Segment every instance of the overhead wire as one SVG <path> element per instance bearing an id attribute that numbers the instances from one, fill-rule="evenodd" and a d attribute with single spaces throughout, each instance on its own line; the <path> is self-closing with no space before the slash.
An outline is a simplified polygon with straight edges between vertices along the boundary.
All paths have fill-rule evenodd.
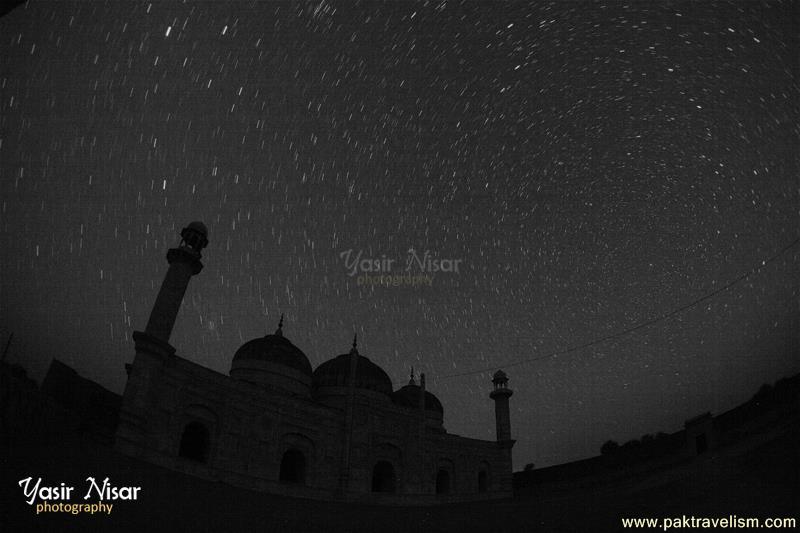
<path id="1" fill-rule="evenodd" d="M 522 359 L 502 364 L 471 371 L 440 376 L 434 378 L 440 380 L 461 377 L 489 372 L 498 368 L 510 368 L 574 352 L 621 337 L 668 319 L 712 298 L 742 282 L 777 259 L 800 242 L 799 237 L 748 271 L 718 288 L 684 305 L 645 321 L 623 330 L 574 346 L 550 352 L 539 356 Z"/>

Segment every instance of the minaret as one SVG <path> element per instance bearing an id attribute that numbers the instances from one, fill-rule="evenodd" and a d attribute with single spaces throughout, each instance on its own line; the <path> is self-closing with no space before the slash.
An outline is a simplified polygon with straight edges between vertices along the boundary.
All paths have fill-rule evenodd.
<path id="1" fill-rule="evenodd" d="M 498 442 L 504 442 L 511 441 L 511 429 L 509 407 L 509 399 L 512 395 L 513 391 L 507 387 L 508 383 L 508 378 L 502 370 L 498 370 L 494 375 L 492 381 L 494 388 L 490 394 L 490 398 L 495 401 L 496 431 Z"/>
<path id="2" fill-rule="evenodd" d="M 355 332 L 351 349 L 349 353 L 350 361 L 349 360 L 348 392 L 345 417 L 345 428 L 342 460 L 340 469 L 339 486 L 339 491 L 345 491 L 349 489 L 350 481 L 351 457 L 352 433 L 353 433 L 355 402 L 355 391 L 356 377 L 359 354 L 357 350 L 357 334 Z"/>
<path id="3" fill-rule="evenodd" d="M 433 487 L 428 487 L 426 481 L 426 475 L 428 465 L 426 459 L 426 448 L 425 444 L 426 432 L 425 394 L 426 388 L 426 381 L 425 374 L 421 372 L 420 377 L 419 398 L 418 417 L 419 415 L 418 436 L 419 460 L 419 473 L 420 493 L 433 492 Z"/>
<path id="4" fill-rule="evenodd" d="M 169 364 L 176 351 L 168 342 L 190 278 L 200 272 L 203 266 L 201 262 L 201 250 L 208 245 L 208 230 L 202 222 L 193 222 L 181 231 L 182 240 L 177 248 L 170 249 L 167 254 L 169 266 L 144 332 L 134 331 L 132 335 L 135 345 L 136 354 L 132 364 L 126 364 L 128 376 L 122 403 L 115 441 L 116 448 L 130 455 L 141 455 L 145 450 L 165 449 L 163 420 L 153 414 L 158 412 L 159 395 L 154 392 L 163 385 L 164 367 Z"/>
<path id="5" fill-rule="evenodd" d="M 180 232 L 182 239 L 178 247 L 170 249 L 167 254 L 167 259 L 170 265 L 162 284 L 144 333 L 167 344 L 190 279 L 202 270 L 201 251 L 208 243 L 206 226 L 201 222 L 192 222 Z"/>

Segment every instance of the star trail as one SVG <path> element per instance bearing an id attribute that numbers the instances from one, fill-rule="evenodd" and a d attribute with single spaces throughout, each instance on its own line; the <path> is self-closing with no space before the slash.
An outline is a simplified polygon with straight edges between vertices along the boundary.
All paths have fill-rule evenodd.
<path id="1" fill-rule="evenodd" d="M 798 371 L 798 247 L 785 248 L 800 235 L 798 168 L 798 8 L 795 2 L 320 2 L 29 2 L 0 17 L 0 245 L 0 342 L 15 334 L 8 357 L 40 378 L 53 356 L 117 393 L 125 386 L 124 364 L 134 357 L 131 332 L 143 329 L 167 266 L 165 255 L 188 222 L 201 219 L 210 227 L 203 272 L 190 283 L 171 341 L 181 356 L 225 374 L 239 345 L 273 331 L 285 312 L 284 334 L 306 353 L 314 366 L 347 351 L 357 331 L 360 351 L 402 384 L 413 365 L 443 403 L 447 430 L 475 438 L 495 438 L 489 369 L 525 360 L 508 370 L 515 466 L 553 464 L 597 454 L 603 442 L 680 429 L 684 420 L 704 411 L 720 412 L 748 399 L 761 384 Z M 653 324 L 614 336 L 711 293 L 716 295 Z M 404 281 L 384 282 L 380 274 L 410 274 Z M 714 292 L 756 268 L 729 290 Z M 374 263 L 351 268 L 358 255 Z"/>

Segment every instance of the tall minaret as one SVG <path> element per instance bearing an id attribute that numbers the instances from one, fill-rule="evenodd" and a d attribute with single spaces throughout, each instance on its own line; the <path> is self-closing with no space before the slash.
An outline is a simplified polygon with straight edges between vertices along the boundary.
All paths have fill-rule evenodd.
<path id="1" fill-rule="evenodd" d="M 496 431 L 498 442 L 504 442 L 511 441 L 511 429 L 509 407 L 509 398 L 513 395 L 513 391 L 507 387 L 508 383 L 508 378 L 502 370 L 498 370 L 494 375 L 492 381 L 494 388 L 490 394 L 490 398 L 495 401 Z"/>
<path id="2" fill-rule="evenodd" d="M 134 331 L 132 335 L 136 353 L 133 364 L 125 364 L 128 376 L 122 403 L 115 441 L 116 448 L 130 455 L 138 455 L 154 449 L 169 450 L 171 445 L 165 439 L 163 419 L 154 415 L 158 410 L 159 395 L 156 391 L 163 386 L 164 367 L 176 351 L 168 341 L 190 279 L 202 270 L 201 251 L 208 243 L 208 230 L 202 222 L 193 222 L 181 231 L 182 240 L 177 248 L 170 249 L 167 254 L 169 266 L 144 332 Z"/>
<path id="3" fill-rule="evenodd" d="M 194 275 L 198 274 L 203 268 L 201 261 L 201 250 L 208 245 L 208 232 L 206 226 L 201 222 L 192 222 L 180 232 L 182 239 L 178 247 L 170 249 L 167 254 L 167 259 L 170 265 L 158 295 L 145 330 L 146 334 L 164 342 L 168 343 L 174 324 L 190 279 Z"/>

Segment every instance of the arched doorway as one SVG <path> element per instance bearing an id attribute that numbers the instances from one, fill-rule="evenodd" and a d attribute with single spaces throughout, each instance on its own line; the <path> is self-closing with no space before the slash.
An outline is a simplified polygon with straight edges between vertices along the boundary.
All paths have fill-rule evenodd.
<path id="1" fill-rule="evenodd" d="M 186 425 L 182 434 L 179 449 L 179 456 L 188 459 L 200 462 L 207 462 L 210 439 L 208 429 L 200 422 L 195 421 Z"/>
<path id="2" fill-rule="evenodd" d="M 373 468 L 372 485 L 372 492 L 394 493 L 396 489 L 396 482 L 394 468 L 390 462 L 386 461 L 378 461 Z"/>
<path id="3" fill-rule="evenodd" d="M 450 492 L 450 474 L 447 470 L 442 468 L 438 471 L 436 481 L 436 494 L 446 494 Z"/>
<path id="4" fill-rule="evenodd" d="M 306 463 L 303 453 L 296 449 L 290 449 L 284 453 L 281 463 L 279 481 L 289 483 L 305 483 Z"/>
<path id="5" fill-rule="evenodd" d="M 478 492 L 483 493 L 487 492 L 488 488 L 488 475 L 485 469 L 478 472 Z"/>

